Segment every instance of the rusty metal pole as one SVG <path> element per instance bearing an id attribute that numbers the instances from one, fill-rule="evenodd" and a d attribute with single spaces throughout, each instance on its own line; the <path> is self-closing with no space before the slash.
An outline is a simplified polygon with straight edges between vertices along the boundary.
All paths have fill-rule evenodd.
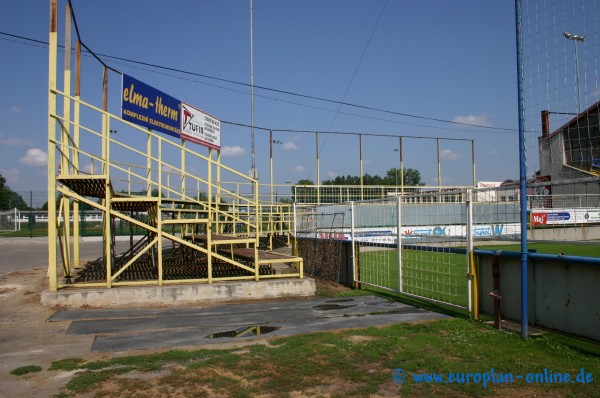
<path id="1" fill-rule="evenodd" d="M 494 327 L 498 329 L 502 329 L 501 300 L 502 299 L 500 291 L 500 255 L 494 255 L 492 262 L 493 288 L 489 295 L 494 299 Z"/>

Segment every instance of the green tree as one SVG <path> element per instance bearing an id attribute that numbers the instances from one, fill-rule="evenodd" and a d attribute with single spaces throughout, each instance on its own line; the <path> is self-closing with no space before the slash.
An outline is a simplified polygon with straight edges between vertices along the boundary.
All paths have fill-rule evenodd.
<path id="1" fill-rule="evenodd" d="M 401 179 L 400 169 L 396 168 L 390 168 L 384 177 L 379 177 L 381 176 L 368 174 L 363 175 L 363 185 L 367 186 L 370 185 L 400 185 L 402 180 Z M 404 185 L 409 186 L 422 186 L 426 184 L 421 179 L 420 173 L 417 169 L 409 168 L 404 168 Z M 354 176 L 348 175 L 346 176 L 338 176 L 331 180 L 327 180 L 323 181 L 323 185 L 361 185 L 361 180 L 360 176 Z"/>
<path id="2" fill-rule="evenodd" d="M 316 203 L 317 199 L 317 192 L 316 187 L 308 187 L 314 185 L 314 181 L 307 179 L 300 179 L 295 185 L 291 187 L 292 193 L 292 200 L 297 203 Z"/>
<path id="3" fill-rule="evenodd" d="M 421 176 L 419 170 L 411 168 L 404 168 L 404 185 L 409 186 L 422 186 L 426 184 L 421 180 Z M 387 171 L 385 178 L 386 183 L 383 185 L 400 185 L 402 180 L 401 179 L 400 168 L 392 168 Z"/>
<path id="4" fill-rule="evenodd" d="M 206 192 L 200 191 L 197 196 L 197 200 L 201 202 L 208 202 L 208 196 Z"/>
<path id="5" fill-rule="evenodd" d="M 29 207 L 25 200 L 17 193 L 12 190 L 6 183 L 6 179 L 0 174 L 0 210 L 7 210 L 12 209 L 16 207 L 20 210 L 29 210 Z"/>
<path id="6" fill-rule="evenodd" d="M 152 188 L 151 195 L 152 197 L 156 197 L 160 196 L 158 194 L 159 191 L 158 188 L 154 188 L 153 190 Z M 161 197 L 164 198 L 165 196 L 165 194 L 163 193 L 161 193 Z"/>

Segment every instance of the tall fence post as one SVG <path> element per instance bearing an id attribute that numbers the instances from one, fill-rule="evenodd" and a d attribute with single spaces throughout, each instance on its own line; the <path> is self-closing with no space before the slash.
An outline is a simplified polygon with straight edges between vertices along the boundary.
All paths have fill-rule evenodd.
<path id="1" fill-rule="evenodd" d="M 32 196 L 32 191 L 30 191 L 30 201 L 29 206 L 30 210 L 29 217 L 30 234 L 30 238 L 33 238 L 33 230 L 35 225 L 35 221 L 33 217 L 33 213 Z"/>
<path id="2" fill-rule="evenodd" d="M 401 200 L 402 200 L 401 196 L 396 196 L 396 206 L 397 210 L 396 227 L 397 233 L 396 231 L 397 250 L 398 272 L 398 289 L 400 293 L 403 293 L 402 274 L 402 227 Z"/>
<path id="3" fill-rule="evenodd" d="M 292 220 L 293 226 L 292 255 L 298 256 L 297 235 L 297 210 L 296 203 L 293 203 L 293 209 Z"/>
<path id="4" fill-rule="evenodd" d="M 359 282 L 358 267 L 358 263 L 356 259 L 355 233 L 354 231 L 355 221 L 355 210 L 354 203 L 352 200 L 350 203 L 350 219 L 351 223 L 350 228 L 350 238 L 352 247 L 351 251 L 353 275 L 353 284 L 357 287 Z"/>
<path id="5" fill-rule="evenodd" d="M 477 279 L 477 275 L 475 269 L 473 250 L 473 191 L 469 189 L 466 192 L 466 237 L 467 261 L 468 289 L 468 310 L 472 313 L 474 318 L 478 320 L 478 302 Z"/>

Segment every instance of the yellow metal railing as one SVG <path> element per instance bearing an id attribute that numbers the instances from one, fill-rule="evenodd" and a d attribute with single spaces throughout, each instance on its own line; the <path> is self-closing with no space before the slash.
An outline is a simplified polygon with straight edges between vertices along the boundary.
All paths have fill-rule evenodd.
<path id="1" fill-rule="evenodd" d="M 258 262 L 252 267 L 241 264 L 212 250 L 211 234 L 226 232 L 228 226 L 233 235 L 243 232 L 256 249 L 261 232 L 278 233 L 289 216 L 276 216 L 273 211 L 269 211 L 266 226 L 264 217 L 259 216 L 262 207 L 258 204 L 258 186 L 256 181 L 214 160 L 211 154 L 204 156 L 157 134 L 120 119 L 92 105 L 57 90 L 50 90 L 53 94 L 62 96 L 77 104 L 102 114 L 102 134 L 82 124 L 77 124 L 53 112 L 49 116 L 56 120 L 63 130 L 68 130 L 68 126 L 78 129 L 80 135 L 88 134 L 100 140 L 101 154 L 97 155 L 94 151 L 83 149 L 66 135 L 61 135 L 60 139 L 50 137 L 49 142 L 56 150 L 66 168 L 62 168 L 60 178 L 67 178 L 71 176 L 106 177 L 106 195 L 102 204 L 96 203 L 64 187 L 58 187 L 59 191 L 82 203 L 86 203 L 105 212 L 108 217 L 117 217 L 145 229 L 156 236 L 148 244 L 158 246 L 157 259 L 159 270 L 159 284 L 163 284 L 161 260 L 162 237 L 205 253 L 210 259 L 216 259 L 233 264 L 254 274 L 247 277 L 235 277 L 235 279 L 259 279 Z M 155 188 L 159 206 L 156 210 L 156 227 L 110 208 L 110 202 L 130 202 L 146 200 L 148 195 Z M 163 226 L 175 223 L 182 219 L 191 223 L 195 221 L 206 223 L 207 247 L 200 247 L 178 236 L 164 231 Z M 142 151 L 110 136 L 111 125 L 115 120 L 148 136 L 148 148 L 156 147 L 156 152 Z M 238 178 L 247 180 L 246 184 L 253 186 L 254 198 L 226 189 L 220 181 L 212 179 L 213 168 L 217 170 L 217 176 L 224 170 Z M 185 161 L 199 160 L 208 165 L 208 178 L 199 177 L 162 157 L 167 147 L 179 150 L 181 166 L 185 167 Z M 123 284 L 115 279 L 147 250 L 148 246 L 113 274 L 107 261 L 107 281 L 104 285 L 109 287 Z M 118 161 L 113 158 L 113 153 L 123 151 L 146 158 L 146 166 Z M 81 165 L 81 158 L 87 158 L 92 162 L 99 162 L 102 174 L 96 174 L 92 167 L 85 172 L 74 163 L 75 157 Z M 126 180 L 128 197 L 116 197 L 111 182 Z M 146 188 L 145 195 L 134 197 L 131 188 L 132 184 Z M 105 248 L 110 244 L 110 225 L 105 226 Z M 169 178 L 180 178 L 182 182 L 179 187 L 170 185 Z M 199 200 L 200 186 L 206 187 L 206 200 Z M 162 211 L 174 214 L 170 220 L 163 220 Z M 210 272 L 206 281 L 211 282 L 221 278 L 213 278 Z M 200 220 L 197 215 L 202 212 L 208 216 Z M 230 199 L 233 203 L 222 203 L 221 199 Z M 171 208 L 163 208 L 164 203 L 171 203 Z M 109 256 L 109 248 L 105 249 L 105 257 Z M 124 177 L 112 179 L 117 173 Z M 139 281 L 138 283 L 156 283 L 151 281 Z M 187 188 L 195 184 L 197 189 Z M 176 209 L 175 202 L 182 207 Z M 277 224 L 276 219 L 284 220 Z M 168 176 L 165 184 L 164 175 Z M 181 228 L 182 236 L 185 230 Z"/>
<path id="2" fill-rule="evenodd" d="M 111 287 L 120 285 L 176 283 L 219 280 L 258 279 L 262 277 L 303 276 L 302 258 L 293 258 L 297 273 L 260 276 L 259 265 L 286 262 L 286 258 L 262 261 L 258 255 L 259 238 L 264 232 L 268 235 L 281 234 L 290 224 L 290 206 L 267 206 L 259 201 L 260 189 L 257 181 L 221 163 L 220 153 L 209 148 L 207 157 L 173 139 L 124 120 L 108 112 L 108 73 L 111 68 L 99 59 L 103 72 L 101 108 L 80 99 L 81 61 L 81 41 L 76 40 L 75 89 L 71 94 L 71 51 L 66 51 L 61 90 L 58 89 L 58 0 L 50 0 L 48 98 L 48 214 L 57 214 L 56 192 L 61 193 L 58 217 L 49 217 L 48 227 L 49 279 L 51 292 L 66 286 L 58 284 L 56 238 L 60 240 L 65 276 L 71 276 L 71 269 L 79 267 L 79 229 L 75 221 L 71 235 L 71 213 L 77 221 L 81 203 L 103 212 L 103 255 L 106 278 L 104 282 L 87 282 L 82 285 Z M 206 255 L 208 270 L 206 278 L 172 281 L 166 281 L 163 276 L 163 238 Z M 130 257 L 113 265 L 114 245 L 115 241 L 111 228 L 116 217 L 145 230 L 147 235 L 134 250 L 132 238 Z M 157 270 L 157 280 L 120 281 L 120 277 L 145 254 Z M 211 272 L 214 259 L 250 272 L 246 276 L 222 277 Z M 71 49 L 71 9 L 67 4 L 65 21 L 64 48 Z M 203 245 L 196 245 L 194 231 L 203 228 Z M 235 260 L 233 245 L 237 241 L 246 246 L 239 249 Z M 192 165 L 205 167 L 206 175 L 200 176 Z M 231 251 L 217 250 L 220 244 L 231 244 Z M 140 211 L 145 213 L 145 219 L 139 219 L 133 214 Z M 247 261 L 249 253 L 253 253 L 253 260 Z M 68 286 L 81 286 L 80 282 Z"/>

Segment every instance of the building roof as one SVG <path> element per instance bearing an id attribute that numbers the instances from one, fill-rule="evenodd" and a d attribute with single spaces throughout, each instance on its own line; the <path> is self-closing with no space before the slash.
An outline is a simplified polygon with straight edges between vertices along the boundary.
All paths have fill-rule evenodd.
<path id="1" fill-rule="evenodd" d="M 549 137 L 553 137 L 560 132 L 568 129 L 572 126 L 577 124 L 580 120 L 586 118 L 590 115 L 600 113 L 600 101 L 598 101 L 584 111 L 579 114 L 564 125 L 559 128 L 552 133 L 551 133 Z"/>

